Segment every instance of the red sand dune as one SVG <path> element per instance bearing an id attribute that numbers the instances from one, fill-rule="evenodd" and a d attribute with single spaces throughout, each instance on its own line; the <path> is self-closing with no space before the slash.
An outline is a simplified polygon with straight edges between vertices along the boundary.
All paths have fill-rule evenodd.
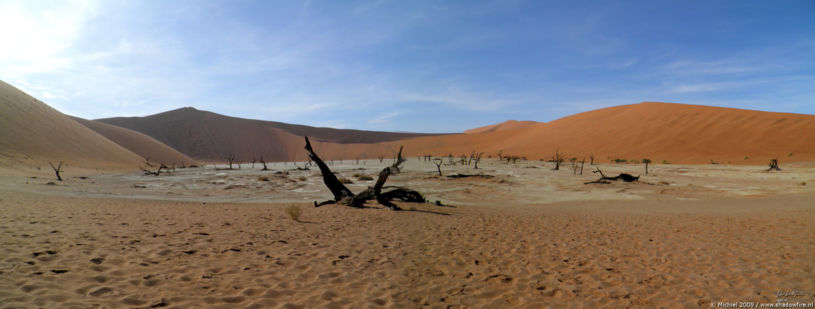
<path id="1" fill-rule="evenodd" d="M 74 120 L 144 158 L 149 159 L 150 162 L 163 163 L 169 166 L 174 163 L 177 165 L 182 165 L 199 164 L 195 160 L 158 141 L 153 138 L 136 131 L 91 120 L 88 120 L 76 117 L 70 117 Z"/>
<path id="2" fill-rule="evenodd" d="M 392 157 L 401 145 L 405 146 L 405 155 L 461 156 L 475 150 L 494 157 L 500 151 L 507 155 L 526 157 L 531 160 L 550 159 L 558 150 L 567 158 L 589 159 L 592 154 L 598 162 L 608 162 L 613 159 L 639 160 L 649 157 L 653 162 L 700 163 L 763 164 L 771 158 L 779 158 L 781 162 L 815 161 L 815 115 L 766 112 L 683 104 L 646 102 L 585 112 L 546 123 L 510 121 L 500 124 L 469 130 L 467 134 L 427 135 L 319 128 L 229 117 L 190 108 L 185 108 L 146 117 L 114 118 L 99 120 L 124 126 L 148 135 L 193 158 L 209 161 L 224 161 L 231 153 L 243 161 L 249 161 L 261 155 L 268 161 L 305 160 L 302 135 L 310 135 L 318 153 L 325 159 L 346 159 Z M 6 84 L 2 84 L 3 106 L 1 111 L 0 153 L 5 156 L 4 160 L 33 157 L 55 160 L 67 158 L 88 163 L 102 161 L 119 164 L 136 160 L 137 156 L 40 102 Z M 168 155 L 179 156 L 171 151 L 162 149 Z"/>
<path id="3" fill-rule="evenodd" d="M 80 167 L 90 169 L 135 169 L 142 160 L 139 156 L 82 125 L 65 115 L 23 92 L 0 80 L 0 167 L 11 168 L 35 167 L 50 171 L 48 161 L 56 162 L 64 161 L 64 167 Z"/>
<path id="4" fill-rule="evenodd" d="M 466 134 L 483 133 L 499 131 L 508 130 L 524 127 L 530 126 L 540 123 L 533 121 L 523 121 L 510 120 L 497 124 L 485 126 L 464 131 L 463 133 Z"/>
<path id="5" fill-rule="evenodd" d="M 432 154 L 438 156 L 469 154 L 473 150 L 495 156 L 499 150 L 506 155 L 522 156 L 533 160 L 551 159 L 557 149 L 568 158 L 588 159 L 593 154 L 600 163 L 617 158 L 631 160 L 650 159 L 654 162 L 689 163 L 708 163 L 712 160 L 721 163 L 744 164 L 763 164 L 771 158 L 779 158 L 782 162 L 799 161 L 815 161 L 815 116 L 811 115 L 767 112 L 683 104 L 646 102 L 638 104 L 618 106 L 578 114 L 550 122 L 491 132 L 417 138 L 375 145 L 325 145 L 327 155 L 346 158 L 369 157 L 388 149 L 398 149 L 397 145 L 403 144 L 409 155 Z"/>
<path id="6" fill-rule="evenodd" d="M 413 137 L 438 135 L 439 134 L 400 133 L 323 128 L 289 124 L 279 122 L 255 120 L 231 117 L 188 107 L 144 117 L 123 117 L 99 119 L 97 121 L 138 131 L 154 138 L 194 158 L 207 161 L 223 161 L 228 155 L 233 154 L 241 161 L 250 161 L 262 154 L 267 161 L 281 161 L 292 160 L 302 152 L 302 145 L 293 148 L 288 145 L 296 140 L 301 141 L 301 136 L 306 135 L 318 140 L 340 143 L 373 143 L 397 140 Z"/>

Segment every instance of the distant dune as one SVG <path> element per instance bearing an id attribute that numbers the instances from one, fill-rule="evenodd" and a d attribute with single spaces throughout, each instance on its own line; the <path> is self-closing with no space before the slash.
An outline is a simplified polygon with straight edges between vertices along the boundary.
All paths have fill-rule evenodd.
<path id="1" fill-rule="evenodd" d="M 301 136 L 308 135 L 316 140 L 340 144 L 359 143 L 375 143 L 422 136 L 432 136 L 438 134 L 398 133 L 326 128 L 319 128 L 268 121 L 254 120 L 231 117 L 188 107 L 145 117 L 124 117 L 101 119 L 97 121 L 138 131 L 154 138 L 194 158 L 207 161 L 223 161 L 229 154 L 233 154 L 243 161 L 249 161 L 261 154 L 268 160 L 282 161 L 294 159 L 302 151 Z"/>
<path id="2" fill-rule="evenodd" d="M 530 160 L 551 159 L 557 150 L 568 158 L 589 159 L 593 155 L 598 162 L 608 162 L 613 159 L 638 160 L 648 158 L 655 162 L 684 163 L 763 164 L 771 158 L 779 158 L 782 162 L 815 161 L 815 116 L 811 115 L 767 112 L 683 104 L 645 102 L 590 111 L 566 117 L 547 123 L 528 121 L 510 121 L 495 125 L 468 130 L 468 134 L 455 134 L 415 137 L 377 143 L 337 143 L 325 136 L 314 136 L 315 150 L 327 159 L 346 159 L 390 157 L 404 144 L 406 155 L 415 156 L 429 154 L 440 156 L 469 154 L 473 151 L 485 152 L 485 156 L 496 156 L 499 151 L 506 155 L 525 157 Z M 228 153 L 235 153 L 246 162 L 257 154 L 264 154 L 267 160 L 304 160 L 302 135 L 267 126 L 267 122 L 235 118 L 189 109 L 185 109 L 142 118 L 126 118 L 133 122 L 152 123 L 155 134 L 166 139 L 166 143 L 193 157 L 222 162 Z M 366 135 L 372 132 L 356 131 Z M 375 138 L 365 137 L 369 142 Z"/>
<path id="3" fill-rule="evenodd" d="M 557 149 L 567 157 L 588 158 L 593 154 L 596 160 L 604 162 L 617 158 L 631 160 L 650 159 L 654 162 L 693 163 L 708 163 L 712 160 L 718 163 L 747 164 L 763 164 L 771 158 L 778 158 L 782 161 L 815 161 L 815 116 L 811 115 L 766 112 L 685 104 L 644 102 L 639 104 L 619 106 L 586 112 L 563 118 L 547 123 L 542 123 L 505 130 L 480 133 L 411 139 L 402 142 L 414 154 L 423 153 L 460 155 L 474 150 L 495 156 L 498 151 L 531 159 L 551 159 Z"/>
<path id="4" fill-rule="evenodd" d="M 539 122 L 531 121 L 523 121 L 509 120 L 498 124 L 485 126 L 464 131 L 463 133 L 467 134 L 482 133 L 493 132 L 513 129 L 530 126 L 537 124 Z"/>
<path id="5" fill-rule="evenodd" d="M 139 156 L 86 127 L 40 101 L 4 82 L 0 81 L 0 167 L 11 168 L 37 167 L 51 171 L 47 161 L 57 162 L 64 161 L 65 167 L 78 167 L 90 169 L 135 169 L 142 160 Z"/>
<path id="6" fill-rule="evenodd" d="M 136 131 L 96 121 L 75 117 L 70 117 L 74 120 L 144 158 L 156 163 L 164 163 L 169 166 L 174 163 L 178 165 L 184 164 L 188 165 L 199 163 L 193 159 L 166 145 L 158 141 L 153 138 Z"/>
<path id="7" fill-rule="evenodd" d="M 311 137 L 316 150 L 325 160 L 391 158 L 401 146 L 405 146 L 405 155 L 461 156 L 476 151 L 494 157 L 500 152 L 533 160 L 550 160 L 557 150 L 566 157 L 607 162 L 615 159 L 638 160 L 648 158 L 654 162 L 701 164 L 711 163 L 760 165 L 775 157 L 784 162 L 815 161 L 815 115 L 767 112 L 683 104 L 650 102 L 612 107 L 577 114 L 546 123 L 527 121 L 510 121 L 465 131 L 465 134 L 434 134 L 396 133 L 320 128 L 230 117 L 191 108 L 185 108 L 145 117 L 114 118 L 102 119 L 97 122 L 81 121 L 101 134 L 95 132 L 3 82 L 0 110 L 0 160 L 8 166 L 26 160 L 36 160 L 40 166 L 48 160 L 66 160 L 89 167 L 136 165 L 142 155 L 154 161 L 185 161 L 224 162 L 229 155 L 235 155 L 239 161 L 248 162 L 262 155 L 266 161 L 305 160 L 302 135 Z"/>

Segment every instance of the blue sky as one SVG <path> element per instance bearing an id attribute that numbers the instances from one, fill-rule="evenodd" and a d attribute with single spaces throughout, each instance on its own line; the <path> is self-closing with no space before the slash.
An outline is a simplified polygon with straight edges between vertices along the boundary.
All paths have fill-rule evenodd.
<path id="1" fill-rule="evenodd" d="M 677 102 L 772 111 L 815 114 L 815 1 L 462 1 L 0 1 L 0 78 L 67 114 L 93 119 L 117 116 L 143 116 L 187 106 L 233 116 L 329 127 L 393 131 L 456 132 L 509 119 L 547 121 L 597 108 L 648 101 Z"/>

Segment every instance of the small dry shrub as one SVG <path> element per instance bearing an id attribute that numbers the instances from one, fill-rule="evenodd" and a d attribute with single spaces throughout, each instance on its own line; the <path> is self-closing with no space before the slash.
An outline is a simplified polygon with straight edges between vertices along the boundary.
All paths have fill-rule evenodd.
<path id="1" fill-rule="evenodd" d="M 291 219 L 295 221 L 300 222 L 301 209 L 296 205 L 290 205 L 285 208 L 286 213 Z"/>
<path id="2" fill-rule="evenodd" d="M 302 181 L 306 181 L 307 179 L 305 176 L 301 176 L 297 178 L 299 179 L 297 180 Z"/>
<path id="3" fill-rule="evenodd" d="M 258 181 L 263 181 L 268 182 L 269 180 L 270 179 L 266 176 L 260 176 L 259 178 L 258 176 Z"/>

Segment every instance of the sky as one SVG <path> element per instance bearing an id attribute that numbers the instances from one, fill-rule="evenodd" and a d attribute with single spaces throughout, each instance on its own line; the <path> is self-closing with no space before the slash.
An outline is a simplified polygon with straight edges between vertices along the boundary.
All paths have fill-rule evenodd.
<path id="1" fill-rule="evenodd" d="M 142 1 L 110 0 L 14 1 L 0 0 L 0 78 L 64 113 L 90 119 L 123 116 L 145 116 L 187 106 L 231 116 L 328 127 L 407 132 L 458 132 L 511 119 L 549 122 L 562 117 L 599 108 L 648 101 L 672 102 L 782 112 L 815 114 L 815 0 L 758 1 L 520 1 Z"/>

